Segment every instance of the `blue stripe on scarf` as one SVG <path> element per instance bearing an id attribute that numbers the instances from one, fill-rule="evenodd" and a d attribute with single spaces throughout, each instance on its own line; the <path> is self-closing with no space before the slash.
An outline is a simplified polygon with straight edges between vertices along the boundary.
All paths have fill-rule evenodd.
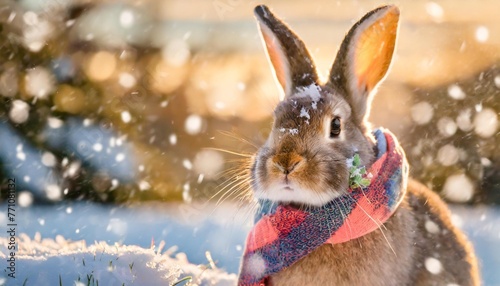
<path id="1" fill-rule="evenodd" d="M 254 223 L 256 223 L 265 215 L 269 215 L 274 214 L 278 205 L 278 204 L 271 202 L 273 201 L 267 200 L 258 200 L 259 208 L 256 212 L 254 219 Z"/>
<path id="2" fill-rule="evenodd" d="M 401 174 L 402 170 L 398 168 L 385 184 L 384 187 L 386 191 L 386 196 L 388 199 L 387 205 L 390 210 L 393 210 L 394 207 L 397 206 L 400 197 L 395 193 L 400 191 L 402 181 L 402 177 Z"/>
<path id="3" fill-rule="evenodd" d="M 376 150 L 377 156 L 376 158 L 377 160 L 386 153 L 387 147 L 387 142 L 385 138 L 384 132 L 380 129 L 376 129 L 373 133 L 377 142 L 377 152 Z"/>

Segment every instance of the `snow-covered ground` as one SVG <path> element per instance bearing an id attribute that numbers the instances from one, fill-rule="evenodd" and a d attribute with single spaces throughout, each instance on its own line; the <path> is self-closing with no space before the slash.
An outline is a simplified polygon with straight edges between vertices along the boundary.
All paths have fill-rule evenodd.
<path id="1" fill-rule="evenodd" d="M 38 234 L 33 241 L 26 234 L 19 237 L 20 250 L 16 255 L 17 270 L 15 272 L 15 278 L 7 277 L 0 278 L 0 285 L 69 285 L 73 286 L 96 285 L 172 285 L 176 283 L 183 285 L 182 281 L 189 281 L 194 285 L 234 285 L 236 280 L 236 274 L 228 274 L 221 270 L 215 269 L 209 269 L 210 265 L 204 266 L 197 266 L 189 263 L 183 253 L 177 254 L 173 259 L 168 251 L 162 254 L 162 247 L 157 250 L 153 248 L 147 249 L 137 246 L 110 245 L 104 242 L 94 243 L 88 247 L 84 241 L 70 242 L 59 235 L 54 239 L 43 239 Z M 0 238 L 0 244 L 4 245 L 8 243 L 6 238 Z M 3 261 L 7 258 L 2 250 L 0 256 Z"/>
<path id="2" fill-rule="evenodd" d="M 17 281 L 11 280 L 3 270 L 0 274 L 0 285 L 22 285 L 26 279 L 26 285 L 59 285 L 59 278 L 63 285 L 86 285 L 90 278 L 90 285 L 116 285 L 169 285 L 190 276 L 195 285 L 235 285 L 239 261 L 243 249 L 245 236 L 251 225 L 251 208 L 241 209 L 231 204 L 226 204 L 214 209 L 213 205 L 147 203 L 136 206 L 122 207 L 89 203 L 67 203 L 56 205 L 33 205 L 27 208 L 18 208 L 16 217 L 19 247 L 16 266 Z M 500 207 L 453 207 L 454 221 L 466 231 L 473 242 L 481 262 L 484 285 L 500 285 L 500 278 L 496 270 L 500 268 Z M 3 237 L 0 241 L 1 260 L 5 261 L 7 240 Z M 6 225 L 6 215 L 4 211 L 0 215 L 0 225 Z M 82 284 L 75 284 L 79 277 Z"/>

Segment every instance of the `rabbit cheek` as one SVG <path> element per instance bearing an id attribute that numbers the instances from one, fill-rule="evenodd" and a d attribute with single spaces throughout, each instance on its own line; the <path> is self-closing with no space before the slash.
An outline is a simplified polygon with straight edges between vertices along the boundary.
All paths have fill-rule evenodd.
<path id="1" fill-rule="evenodd" d="M 265 155 L 261 154 L 260 156 L 256 157 L 251 170 L 252 186 L 254 192 L 257 197 L 260 197 L 259 193 L 265 192 L 265 190 L 269 188 L 269 176 L 268 171 L 266 165 L 267 159 L 269 158 L 266 153 Z"/>
<path id="2" fill-rule="evenodd" d="M 343 164 L 336 163 L 332 163 L 327 166 L 325 173 L 324 177 L 325 183 L 327 185 L 327 189 L 332 191 L 338 196 L 347 192 L 349 179 L 349 172 L 346 164 L 342 163 Z"/>
<path id="3" fill-rule="evenodd" d="M 327 152 L 318 154 L 314 160 L 312 160 L 308 167 L 308 174 L 306 174 L 308 184 L 310 184 L 310 188 L 314 193 L 319 194 L 326 199 L 325 203 L 345 193 L 347 189 L 348 173 L 347 166 L 343 163 L 344 160 L 340 154 L 336 155 L 331 153 L 331 151 L 325 151 Z"/>

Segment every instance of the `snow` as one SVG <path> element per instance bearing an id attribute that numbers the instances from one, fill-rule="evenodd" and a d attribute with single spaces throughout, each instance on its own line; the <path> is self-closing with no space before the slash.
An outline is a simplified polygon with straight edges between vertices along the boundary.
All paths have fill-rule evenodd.
<path id="1" fill-rule="evenodd" d="M 264 273 L 266 269 L 266 265 L 265 261 L 263 257 L 257 253 L 254 254 L 248 258 L 247 264 L 245 270 L 246 273 L 255 277 L 260 277 Z"/>
<path id="2" fill-rule="evenodd" d="M 308 96 L 311 98 L 312 102 L 311 106 L 314 110 L 317 109 L 317 102 L 320 100 L 321 96 L 321 89 L 318 85 L 314 84 L 312 84 L 306 87 L 302 87 L 298 88 L 298 92 L 293 95 L 299 97 L 304 97 Z"/>
<path id="3" fill-rule="evenodd" d="M 185 65 L 187 63 L 191 56 L 190 48 L 186 41 L 180 39 L 176 39 L 169 42 L 162 50 L 162 57 L 165 62 L 173 66 L 177 66 L 177 67 Z"/>
<path id="4" fill-rule="evenodd" d="M 40 19 L 36 14 L 31 11 L 29 11 L 24 14 L 23 19 L 26 24 L 23 28 L 23 36 L 22 40 L 24 45 L 31 51 L 36 53 L 40 51 L 45 45 L 45 44 L 54 33 L 55 29 L 51 22 L 44 20 Z"/>
<path id="5" fill-rule="evenodd" d="M 116 162 L 122 162 L 125 158 L 125 154 L 122 153 L 118 153 L 115 158 Z"/>
<path id="6" fill-rule="evenodd" d="M 205 175 L 203 174 L 199 174 L 197 181 L 198 184 L 201 184 L 203 182 Z"/>
<path id="7" fill-rule="evenodd" d="M 38 16 L 35 12 L 32 11 L 28 11 L 23 14 L 23 21 L 28 25 L 37 25 L 39 21 Z"/>
<path id="8" fill-rule="evenodd" d="M 299 132 L 300 131 L 296 128 L 279 128 L 278 130 L 282 133 L 284 133 L 288 131 L 289 134 L 293 135 L 297 135 Z"/>
<path id="9" fill-rule="evenodd" d="M 138 185 L 140 190 L 143 191 L 149 190 L 151 187 L 151 186 L 147 181 L 141 180 L 143 181 L 139 181 Z"/>
<path id="10" fill-rule="evenodd" d="M 168 252 L 163 252 L 160 246 L 157 250 L 153 247 L 147 249 L 133 245 L 109 244 L 102 241 L 88 245 L 83 241 L 70 241 L 59 235 L 54 239 L 41 238 L 39 234 L 33 239 L 23 233 L 19 236 L 20 248 L 16 256 L 16 265 L 22 265 L 22 271 L 18 271 L 15 280 L 19 286 L 26 281 L 29 286 L 31 281 L 39 285 L 94 285 L 98 283 L 102 285 L 171 285 L 186 277 L 191 277 L 192 285 L 216 285 L 223 286 L 236 284 L 236 275 L 226 273 L 218 269 L 209 269 L 205 266 L 199 266 L 191 264 L 186 260 L 185 255 L 179 254 L 175 257 L 171 257 Z M 0 247 L 5 249 L 8 243 L 7 238 L 0 238 Z M 2 260 L 7 257 L 2 250 L 0 256 Z M 2 281 L 13 278 L 1 277 Z"/>
<path id="11" fill-rule="evenodd" d="M 123 87 L 128 89 L 131 88 L 136 85 L 136 78 L 132 75 L 129 73 L 121 73 L 119 76 L 119 84 Z"/>
<path id="12" fill-rule="evenodd" d="M 23 191 L 18 194 L 18 202 L 19 206 L 25 208 L 30 206 L 33 202 L 33 196 L 30 192 L 26 191 Z"/>
<path id="13" fill-rule="evenodd" d="M 310 116 L 307 110 L 303 107 L 302 108 L 299 116 L 302 117 L 306 117 L 304 118 L 310 119 Z"/>
<path id="14" fill-rule="evenodd" d="M 132 118 L 130 112 L 126 111 L 122 111 L 124 112 L 121 112 L 121 120 L 125 123 L 130 123 L 130 122 Z"/>
<path id="15" fill-rule="evenodd" d="M 313 84 L 310 85 L 305 87 L 300 87 L 299 86 L 298 91 L 295 95 L 299 97 L 304 97 L 308 96 L 310 97 L 312 101 L 319 101 L 321 97 L 321 92 L 320 94 L 321 89 L 319 86 L 313 83 Z"/>
<path id="16" fill-rule="evenodd" d="M 497 132 L 498 126 L 498 118 L 497 114 L 493 109 L 489 108 L 484 108 L 479 112 L 478 112 L 474 118 L 474 129 L 475 133 L 484 138 L 488 138 L 492 136 Z"/>
<path id="17" fill-rule="evenodd" d="M 473 125 L 471 120 L 472 114 L 472 113 L 471 109 L 467 109 L 460 111 L 460 112 L 456 119 L 456 123 L 459 129 L 460 129 L 463 131 L 467 132 L 473 129 L 474 126 Z"/>
<path id="18" fill-rule="evenodd" d="M 25 84 L 26 91 L 28 95 L 41 99 L 47 98 L 49 94 L 53 93 L 55 90 L 55 79 L 50 71 L 43 67 L 37 67 L 27 70 L 25 78 L 26 83 Z"/>
<path id="19" fill-rule="evenodd" d="M 482 111 L 483 109 L 482 102 L 479 103 L 474 106 L 475 107 L 475 111 L 478 113 Z"/>
<path id="20" fill-rule="evenodd" d="M 58 185 L 54 184 L 50 184 L 45 187 L 45 191 L 46 195 L 49 200 L 56 201 L 61 200 L 62 196 L 61 188 Z"/>
<path id="21" fill-rule="evenodd" d="M 65 177 L 75 177 L 78 173 L 81 167 L 81 163 L 79 161 L 75 161 L 70 164 L 69 165 L 67 169 L 63 175 Z"/>
<path id="22" fill-rule="evenodd" d="M 245 82 L 238 82 L 237 85 L 238 90 L 243 91 L 247 90 L 246 89 L 246 85 Z"/>
<path id="23" fill-rule="evenodd" d="M 484 167 L 488 167 L 491 166 L 492 163 L 490 159 L 489 161 L 489 159 L 485 157 L 481 157 L 481 163 Z"/>
<path id="24" fill-rule="evenodd" d="M 448 117 L 444 117 L 440 118 L 437 124 L 438 129 L 439 133 L 445 137 L 449 137 L 455 134 L 457 130 L 457 125 L 454 120 Z"/>
<path id="25" fill-rule="evenodd" d="M 451 166 L 457 163 L 460 157 L 459 150 L 451 144 L 447 144 L 443 146 L 438 150 L 437 158 L 440 163 L 445 166 Z"/>
<path id="26" fill-rule="evenodd" d="M 29 113 L 30 107 L 27 103 L 21 100 L 15 100 L 12 102 L 12 106 L 9 112 L 9 117 L 14 123 L 21 124 L 27 121 L 29 117 Z"/>
<path id="27" fill-rule="evenodd" d="M 119 180 L 115 179 L 112 179 L 111 182 L 111 188 L 109 189 L 113 190 L 116 189 L 119 185 L 120 184 Z"/>
<path id="28" fill-rule="evenodd" d="M 183 186 L 183 191 L 182 195 L 183 201 L 188 203 L 192 202 L 192 197 L 190 193 L 190 187 L 189 183 L 185 183 Z"/>
<path id="29" fill-rule="evenodd" d="M 64 124 L 65 123 L 61 120 L 57 118 L 53 117 L 49 117 L 47 120 L 48 126 L 53 129 L 56 129 L 62 127 Z"/>
<path id="30" fill-rule="evenodd" d="M 426 258 L 425 263 L 424 262 L 426 270 L 433 274 L 437 275 L 437 274 L 441 273 L 442 269 L 443 269 L 442 266 L 441 262 L 439 260 L 435 258 L 429 257 L 430 258 Z"/>
<path id="31" fill-rule="evenodd" d="M 311 106 L 315 111 L 317 108 L 317 102 L 315 101 L 313 101 L 311 105 Z"/>
<path id="32" fill-rule="evenodd" d="M 448 177 L 445 182 L 443 189 L 443 195 L 450 200 L 454 202 L 466 202 L 470 200 L 473 196 L 474 192 L 474 186 L 472 182 L 469 177 L 464 174 L 456 174 Z"/>
<path id="33" fill-rule="evenodd" d="M 434 110 L 431 104 L 425 101 L 423 101 L 413 105 L 411 108 L 411 116 L 414 122 L 418 124 L 419 125 L 424 125 L 428 123 L 429 123 L 433 116 Z"/>
<path id="34" fill-rule="evenodd" d="M 128 228 L 128 224 L 124 221 L 118 218 L 111 218 L 108 225 L 106 229 L 106 231 L 111 232 L 119 236 L 122 236 L 126 234 Z"/>
<path id="35" fill-rule="evenodd" d="M 498 76 L 495 76 L 494 81 L 496 87 L 499 88 L 500 88 L 500 75 L 496 75 Z"/>
<path id="36" fill-rule="evenodd" d="M 95 143 L 94 145 L 93 143 L 93 150 L 97 152 L 98 152 L 102 151 L 103 147 L 103 145 L 99 143 Z"/>
<path id="37" fill-rule="evenodd" d="M 201 117 L 198 115 L 192 114 L 186 118 L 185 125 L 185 129 L 187 133 L 191 135 L 195 135 L 200 133 L 203 125 L 203 121 Z"/>
<path id="38" fill-rule="evenodd" d="M 438 22 L 442 20 L 444 14 L 444 10 L 443 9 L 438 3 L 434 2 L 427 2 L 425 5 L 426 12 L 436 21 L 438 21 Z"/>
<path id="39" fill-rule="evenodd" d="M 21 160 L 19 161 L 24 161 L 26 158 L 26 154 L 24 152 L 20 151 L 19 150 L 16 154 L 17 159 Z"/>
<path id="40" fill-rule="evenodd" d="M 17 14 L 16 12 L 11 12 L 7 20 L 8 23 L 11 23 L 13 21 Z"/>
<path id="41" fill-rule="evenodd" d="M 88 118 L 83 119 L 83 123 L 82 121 L 83 126 L 87 127 L 92 125 L 93 124 L 94 124 L 93 120 Z"/>
<path id="42" fill-rule="evenodd" d="M 193 166 L 190 160 L 186 159 L 184 159 L 182 163 L 185 169 L 186 168 L 187 170 L 191 170 L 193 167 Z"/>
<path id="43" fill-rule="evenodd" d="M 41 159 L 42 164 L 48 167 L 54 167 L 56 164 L 56 158 L 51 152 L 45 151 L 47 152 L 43 152 Z"/>
<path id="44" fill-rule="evenodd" d="M 456 100 L 461 100 L 465 99 L 466 95 L 465 93 L 460 86 L 456 84 L 453 84 L 448 87 L 448 95 L 452 98 Z"/>
<path id="45" fill-rule="evenodd" d="M 121 146 L 123 143 L 123 138 L 116 138 L 116 146 Z"/>
<path id="46" fill-rule="evenodd" d="M 478 42 L 486 42 L 489 38 L 489 30 L 487 27 L 483 26 L 478 26 L 475 32 L 475 37 Z"/>
<path id="47" fill-rule="evenodd" d="M 431 220 L 427 220 L 425 223 L 425 227 L 428 232 L 434 234 L 435 234 L 439 233 L 440 229 L 438 225 L 434 222 Z"/>
<path id="48" fill-rule="evenodd" d="M 464 224 L 464 222 L 461 216 L 456 214 L 453 214 L 452 212 L 451 218 L 451 222 L 455 227 L 462 228 Z"/>
<path id="49" fill-rule="evenodd" d="M 194 169 L 197 173 L 204 174 L 208 179 L 216 178 L 218 173 L 221 171 L 224 164 L 224 157 L 218 152 L 211 150 L 202 150 L 196 154 L 193 165 L 194 165 Z"/>
<path id="50" fill-rule="evenodd" d="M 177 137 L 176 134 L 171 134 L 169 137 L 169 141 L 171 145 L 176 145 L 177 141 Z"/>
<path id="51" fill-rule="evenodd" d="M 123 28 L 130 28 L 134 23 L 135 18 L 133 12 L 129 10 L 125 10 L 121 12 L 120 17 L 120 23 Z"/>

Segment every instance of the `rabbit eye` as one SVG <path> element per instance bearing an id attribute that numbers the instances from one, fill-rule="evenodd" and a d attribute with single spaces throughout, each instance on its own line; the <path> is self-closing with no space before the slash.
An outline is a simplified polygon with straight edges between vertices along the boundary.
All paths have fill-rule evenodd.
<path id="1" fill-rule="evenodd" d="M 339 117 L 335 117 L 331 122 L 330 127 L 330 137 L 336 137 L 340 134 L 341 130 L 341 121 Z"/>

